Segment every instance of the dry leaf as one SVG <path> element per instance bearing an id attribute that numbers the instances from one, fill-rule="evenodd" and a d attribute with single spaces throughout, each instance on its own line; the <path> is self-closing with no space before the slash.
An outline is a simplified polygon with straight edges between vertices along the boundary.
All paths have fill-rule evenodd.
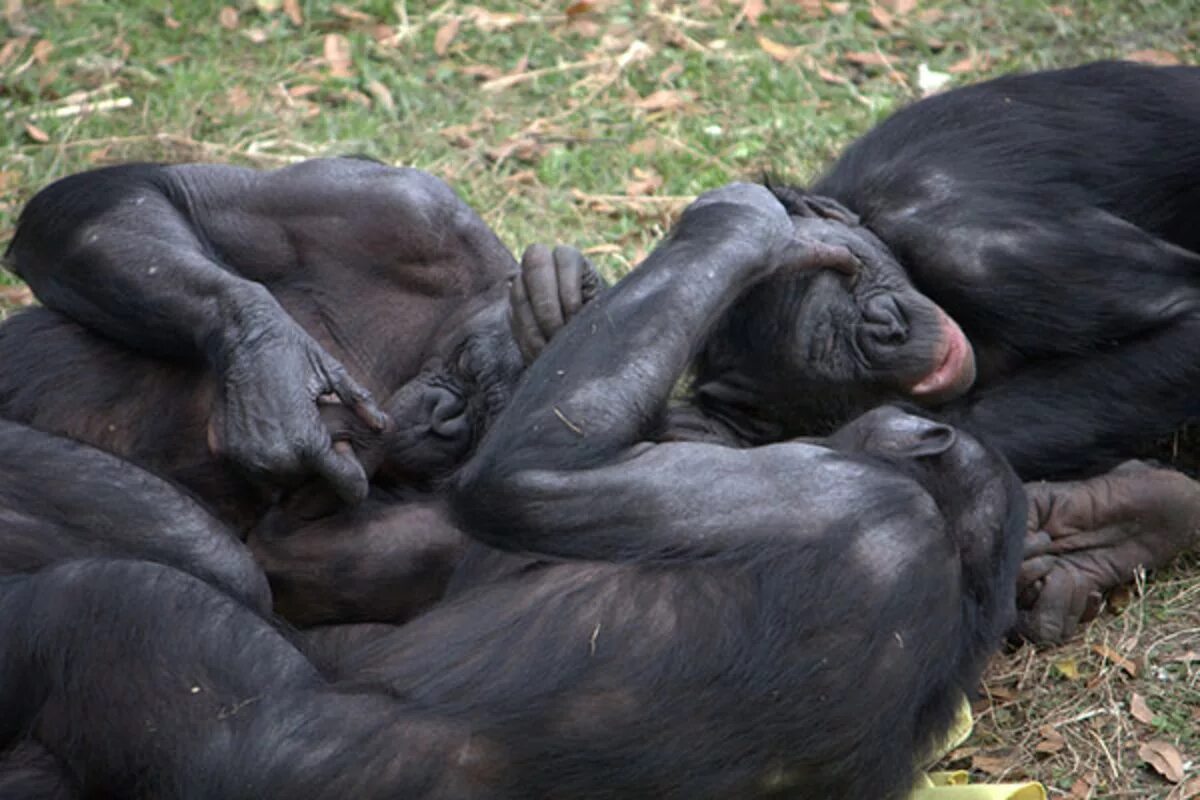
<path id="1" fill-rule="evenodd" d="M 759 19 L 766 9 L 764 0 L 745 0 L 740 11 L 740 16 L 746 20 L 752 27 L 756 27 L 758 23 Z"/>
<path id="2" fill-rule="evenodd" d="M 30 306 L 34 301 L 34 296 L 28 286 L 22 285 L 16 286 L 0 287 L 0 306 L 19 307 Z"/>
<path id="3" fill-rule="evenodd" d="M 506 185 L 537 185 L 539 181 L 536 171 L 526 169 L 518 171 L 504 178 L 503 181 Z"/>
<path id="4" fill-rule="evenodd" d="M 1070 680 L 1079 680 L 1080 674 L 1075 659 L 1071 658 L 1065 658 L 1054 663 L 1054 668 L 1061 676 Z"/>
<path id="5" fill-rule="evenodd" d="M 891 65 L 890 59 L 886 56 L 879 52 L 854 51 L 843 54 L 842 59 L 852 64 L 860 66 L 870 66 L 887 67 Z"/>
<path id="6" fill-rule="evenodd" d="M 320 86 L 313 84 L 299 84 L 288 89 L 288 95 L 294 99 L 306 97 L 319 91 Z"/>
<path id="7" fill-rule="evenodd" d="M 1052 13 L 1064 18 L 1069 18 L 1074 17 L 1075 13 L 1071 6 L 1059 4 L 1049 6 L 1048 10 Z"/>
<path id="8" fill-rule="evenodd" d="M 801 57 L 804 53 L 806 49 L 802 46 L 790 46 L 779 43 L 759 34 L 757 41 L 761 49 L 774 59 L 782 63 L 786 63 Z"/>
<path id="9" fill-rule="evenodd" d="M 219 23 L 222 27 L 228 30 L 233 30 L 237 28 L 239 19 L 238 11 L 234 8 L 230 6 L 225 6 L 220 9 L 218 17 Z"/>
<path id="10" fill-rule="evenodd" d="M 50 142 L 50 136 L 43 130 L 31 122 L 25 122 L 24 128 L 29 137 L 34 141 L 43 144 Z"/>
<path id="11" fill-rule="evenodd" d="M 523 132 L 514 136 L 497 146 L 486 150 L 484 155 L 494 162 L 500 162 L 512 159 L 525 162 L 535 162 L 544 154 L 546 147 L 539 139 Z"/>
<path id="12" fill-rule="evenodd" d="M 175 54 L 173 55 L 162 58 L 155 62 L 157 66 L 164 68 L 172 66 L 183 61 L 188 58 L 187 54 Z"/>
<path id="13" fill-rule="evenodd" d="M 335 77 L 349 77 L 352 73 L 351 67 L 352 63 L 351 48 L 349 40 L 341 34 L 332 33 L 326 35 L 324 39 L 324 56 L 329 66 L 331 74 Z"/>
<path id="14" fill-rule="evenodd" d="M 1130 712 L 1134 719 L 1147 725 L 1152 724 L 1154 715 L 1143 697 L 1136 692 L 1132 694 L 1130 701 Z"/>
<path id="15" fill-rule="evenodd" d="M 949 66 L 946 70 L 948 73 L 953 75 L 985 70 L 990 66 L 990 60 L 987 56 L 971 55 L 960 60 Z"/>
<path id="16" fill-rule="evenodd" d="M 941 21 L 946 14 L 943 10 L 936 8 L 922 10 L 917 16 L 918 20 L 923 23 L 931 25 Z"/>
<path id="17" fill-rule="evenodd" d="M 596 3 L 591 0 L 578 0 L 567 6 L 565 12 L 568 18 L 572 19 L 590 13 L 596 9 Z"/>
<path id="18" fill-rule="evenodd" d="M 633 178 L 627 181 L 625 185 L 625 194 L 629 196 L 644 196 L 653 194 L 662 187 L 664 180 L 662 176 L 652 169 L 633 168 Z"/>
<path id="19" fill-rule="evenodd" d="M 835 15 L 844 15 L 849 11 L 850 5 L 848 2 L 825 2 L 825 7 L 829 12 Z"/>
<path id="20" fill-rule="evenodd" d="M 1169 782 L 1178 784 L 1183 778 L 1183 760 L 1178 750 L 1170 743 L 1160 740 L 1153 740 L 1140 746 L 1138 750 L 1138 756 Z"/>
<path id="21" fill-rule="evenodd" d="M 0 68 L 4 67 L 15 60 L 22 52 L 29 41 L 29 37 L 19 37 L 17 38 L 9 39 L 0 50 Z"/>
<path id="22" fill-rule="evenodd" d="M 265 29 L 258 27 L 242 30 L 243 35 L 254 44 L 263 44 L 268 40 L 269 35 Z"/>
<path id="23" fill-rule="evenodd" d="M 1187 780 L 1180 788 L 1179 793 L 1180 800 L 1194 800 L 1200 796 L 1200 775 Z"/>
<path id="24" fill-rule="evenodd" d="M 1099 655 L 1115 664 L 1127 673 L 1132 677 L 1136 677 L 1138 672 L 1137 664 L 1106 645 L 1093 645 L 1092 650 Z"/>
<path id="25" fill-rule="evenodd" d="M 889 11 L 898 16 L 906 15 L 912 12 L 915 8 L 917 4 L 916 0 L 880 0 L 880 5 L 886 7 Z"/>
<path id="26" fill-rule="evenodd" d="M 886 31 L 891 31 L 894 27 L 895 22 L 893 15 L 881 6 L 872 6 L 870 13 L 872 18 L 880 27 Z"/>
<path id="27" fill-rule="evenodd" d="M 972 767 L 989 775 L 998 776 L 1010 771 L 1018 761 L 1018 755 L 1014 748 L 1002 748 L 978 753 L 972 757 Z"/>
<path id="28" fill-rule="evenodd" d="M 832 72 L 822 67 L 817 67 L 817 73 L 820 78 L 830 84 L 845 86 L 851 85 L 851 81 L 847 78 Z"/>
<path id="29" fill-rule="evenodd" d="M 255 5 L 261 14 L 272 14 L 279 10 L 281 6 L 281 0 L 255 0 Z"/>
<path id="30" fill-rule="evenodd" d="M 475 126 L 470 126 L 463 124 L 457 124 L 441 129 L 439 133 L 453 146 L 465 149 L 473 148 L 476 144 L 471 134 L 476 132 Z"/>
<path id="31" fill-rule="evenodd" d="M 460 70 L 462 74 L 480 81 L 487 81 L 494 80 L 503 76 L 504 74 L 502 70 L 493 66 L 480 64 L 465 66 Z"/>
<path id="32" fill-rule="evenodd" d="M 171 15 L 169 11 L 163 11 L 163 23 L 168 29 L 175 30 L 179 29 L 181 27 L 181 23 Z"/>
<path id="33" fill-rule="evenodd" d="M 298 27 L 303 25 L 304 19 L 302 10 L 298 0 L 283 0 L 282 6 L 285 14 L 293 24 Z"/>
<path id="34" fill-rule="evenodd" d="M 1125 56 L 1127 60 L 1141 63 L 1164 66 L 1177 65 L 1181 63 L 1179 58 L 1170 52 L 1159 50 L 1148 49 L 1146 50 L 1141 50 L 1130 53 Z"/>
<path id="35" fill-rule="evenodd" d="M 236 113 L 242 113 L 248 110 L 253 106 L 253 102 L 247 90 L 243 87 L 239 86 L 235 86 L 226 91 L 226 100 L 230 108 Z"/>
<path id="36" fill-rule="evenodd" d="M 1062 734 L 1052 725 L 1044 725 L 1038 729 L 1042 738 L 1034 747 L 1035 752 L 1039 753 L 1050 754 L 1057 753 L 1066 747 L 1066 741 Z"/>
<path id="37" fill-rule="evenodd" d="M 375 18 L 368 14 L 341 3 L 334 3 L 331 9 L 334 14 L 342 18 L 355 22 L 365 24 L 373 24 L 376 22 Z"/>
<path id="38" fill-rule="evenodd" d="M 1191 662 L 1200 661 L 1200 652 L 1192 650 L 1190 650 L 1178 655 L 1171 656 L 1170 660 L 1174 662 L 1181 662 L 1186 663 Z"/>
<path id="39" fill-rule="evenodd" d="M 479 7 L 471 6 L 466 9 L 465 13 L 479 30 L 486 32 L 502 31 L 521 23 L 526 22 L 527 18 L 523 14 L 511 13 L 495 13 Z"/>
<path id="40" fill-rule="evenodd" d="M 1068 796 L 1080 800 L 1086 800 L 1092 797 L 1092 794 L 1099 780 L 1095 772 L 1090 771 L 1075 781 L 1070 788 L 1068 792 Z"/>
<path id="41" fill-rule="evenodd" d="M 47 40 L 41 39 L 34 45 L 32 53 L 34 60 L 40 65 L 45 66 L 48 62 L 50 55 L 54 49 L 53 43 Z"/>
<path id="42" fill-rule="evenodd" d="M 376 104 L 389 112 L 394 112 L 396 107 L 393 95 L 385 84 L 377 80 L 371 80 L 366 85 L 366 89 L 374 100 Z"/>
<path id="43" fill-rule="evenodd" d="M 671 111 L 686 108 L 696 97 L 696 93 L 692 91 L 658 90 L 632 104 L 637 109 L 648 112 Z"/>
<path id="44" fill-rule="evenodd" d="M 438 29 L 434 41 L 434 53 L 440 57 L 445 55 L 450 45 L 456 36 L 460 28 L 461 22 L 460 18 L 454 17 Z"/>

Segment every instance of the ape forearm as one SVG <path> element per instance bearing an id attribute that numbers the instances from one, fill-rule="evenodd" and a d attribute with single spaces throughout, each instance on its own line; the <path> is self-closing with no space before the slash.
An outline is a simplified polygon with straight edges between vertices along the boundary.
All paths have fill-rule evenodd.
<path id="1" fill-rule="evenodd" d="M 267 289 L 240 276 L 218 259 L 189 215 L 192 199 L 165 168 L 151 165 L 127 165 L 74 175 L 52 184 L 33 198 L 23 212 L 7 257 L 10 267 L 32 287 L 39 301 L 128 346 L 161 356 L 222 361 L 235 342 L 250 340 L 288 320 Z"/>

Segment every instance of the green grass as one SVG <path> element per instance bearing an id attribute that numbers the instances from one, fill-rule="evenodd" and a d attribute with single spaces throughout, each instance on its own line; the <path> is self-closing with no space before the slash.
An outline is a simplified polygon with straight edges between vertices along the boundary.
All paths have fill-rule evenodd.
<path id="1" fill-rule="evenodd" d="M 313 155 L 358 153 L 425 168 L 450 181 L 516 251 L 535 241 L 564 241 L 596 249 L 596 259 L 614 276 L 621 274 L 660 237 L 685 199 L 731 179 L 773 174 L 806 181 L 855 136 L 893 109 L 917 97 L 918 66 L 945 73 L 958 64 L 951 86 L 1010 71 L 1070 65 L 1086 60 L 1152 50 L 1195 64 L 1200 22 L 1193 2 L 922 2 L 883 25 L 868 3 L 773 2 L 754 25 L 738 16 L 741 1 L 595 3 L 598 9 L 567 21 L 563 3 L 487 3 L 490 14 L 481 16 L 464 3 L 351 2 L 356 20 L 327 2 L 300 2 L 304 21 L 297 26 L 270 0 L 231 3 L 240 13 L 235 30 L 222 27 L 213 3 L 174 2 L 170 25 L 160 2 L 29 1 L 0 28 L 0 48 L 16 39 L 0 72 L 0 243 L 9 239 L 20 206 L 41 186 L 68 173 L 119 160 L 211 160 L 271 167 Z M 1092 797 L 1166 797 L 1171 787 L 1137 765 L 1136 744 L 1152 734 L 1173 741 L 1189 758 L 1200 759 L 1200 722 L 1195 719 L 1199 664 L 1164 659 L 1200 648 L 1200 587 L 1194 563 L 1148 584 L 1147 593 L 1123 613 L 1093 626 L 1076 648 L 1040 656 L 1024 650 L 998 664 L 991 681 L 1017 694 L 983 709 L 973 746 L 1017 748 L 1014 771 L 1065 789 L 1089 769 L 1099 774 Z M 1153 667 L 1133 678 L 1108 669 L 1087 644 L 1111 640 L 1137 658 L 1167 636 L 1171 648 L 1154 650 Z M 1067 752 L 1047 756 L 1034 751 L 1039 726 L 1096 707 L 1106 724 L 1070 723 Z M 96 98 L 130 98 L 128 109 L 55 118 L 42 116 L 77 91 L 97 92 Z M 1118 705 L 1132 689 L 1147 696 L 1157 716 L 1153 732 L 1127 723 Z M 334 76 L 323 57 L 329 34 L 347 37 L 353 60 L 348 76 Z M 1062 652 L 1076 653 L 1085 676 L 1079 681 L 1054 681 L 1052 665 Z M 653 196 L 624 196 L 638 169 L 662 178 Z M 638 104 L 657 91 L 688 93 L 685 104 L 656 111 Z M 490 92 L 480 78 L 510 74 L 522 67 L 536 77 Z M 459 29 L 443 56 L 434 52 L 437 33 L 457 18 Z M 759 36 L 797 51 L 785 64 L 764 51 Z M 891 66 L 855 66 L 852 54 L 885 54 Z M 24 125 L 32 120 L 49 141 L 36 142 Z M 13 290 L 0 285 L 0 311 Z"/>

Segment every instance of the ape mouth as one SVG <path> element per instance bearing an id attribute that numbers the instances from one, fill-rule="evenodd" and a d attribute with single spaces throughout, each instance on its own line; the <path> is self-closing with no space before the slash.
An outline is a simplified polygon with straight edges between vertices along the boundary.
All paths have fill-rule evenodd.
<path id="1" fill-rule="evenodd" d="M 935 359 L 936 368 L 909 388 L 909 394 L 925 403 L 934 404 L 949 401 L 964 394 L 973 384 L 976 372 L 973 348 L 956 322 L 941 309 L 937 308 L 941 337 Z"/>

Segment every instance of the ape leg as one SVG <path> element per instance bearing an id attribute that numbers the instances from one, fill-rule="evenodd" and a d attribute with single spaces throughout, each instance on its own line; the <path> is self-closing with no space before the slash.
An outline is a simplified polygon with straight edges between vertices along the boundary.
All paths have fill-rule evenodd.
<path id="1" fill-rule="evenodd" d="M 287 504 L 273 509 L 248 536 L 247 544 L 270 581 L 277 613 L 297 625 L 314 625 L 333 622 L 404 622 L 436 602 L 442 595 L 468 540 L 449 520 L 444 504 L 435 501 L 417 502 L 389 497 L 387 491 L 375 488 L 366 502 L 317 519 L 306 519 Z M 296 497 L 297 511 L 302 512 L 303 497 Z"/>
<path id="2" fill-rule="evenodd" d="M 1164 566 L 1180 554 L 1200 548 L 1200 484 L 1173 470 L 1153 468 L 1139 462 L 1128 462 L 1104 475 L 1084 481 L 1064 483 L 1034 483 L 1026 486 L 1030 504 L 1025 559 L 1020 573 L 1018 596 L 1020 610 L 1017 633 L 1038 643 L 1057 643 L 1071 637 L 1080 623 L 1095 615 L 1106 591 L 1133 579 L 1137 570 Z"/>
<path id="3" fill-rule="evenodd" d="M 145 562 L 77 561 L 30 576 L 0 578 L 0 748 L 8 748 L 19 733 L 31 736 L 78 778 L 84 796 L 147 798 L 219 797 L 234 800 L 268 797 L 347 798 L 465 798 L 507 796 L 476 783 L 491 767 L 483 740 L 472 740 L 464 725 L 414 714 L 382 695 L 359 695 L 330 689 L 314 668 L 272 625 L 209 585 L 170 568 Z"/>
<path id="4" fill-rule="evenodd" d="M 270 596 L 265 577 L 236 536 L 183 491 L 119 458 L 81 444 L 0 419 L 0 519 L 6 523 L 0 530 L 0 573 L 31 572 L 52 564 L 91 555 L 152 560 L 192 573 L 264 612 L 270 609 Z"/>

